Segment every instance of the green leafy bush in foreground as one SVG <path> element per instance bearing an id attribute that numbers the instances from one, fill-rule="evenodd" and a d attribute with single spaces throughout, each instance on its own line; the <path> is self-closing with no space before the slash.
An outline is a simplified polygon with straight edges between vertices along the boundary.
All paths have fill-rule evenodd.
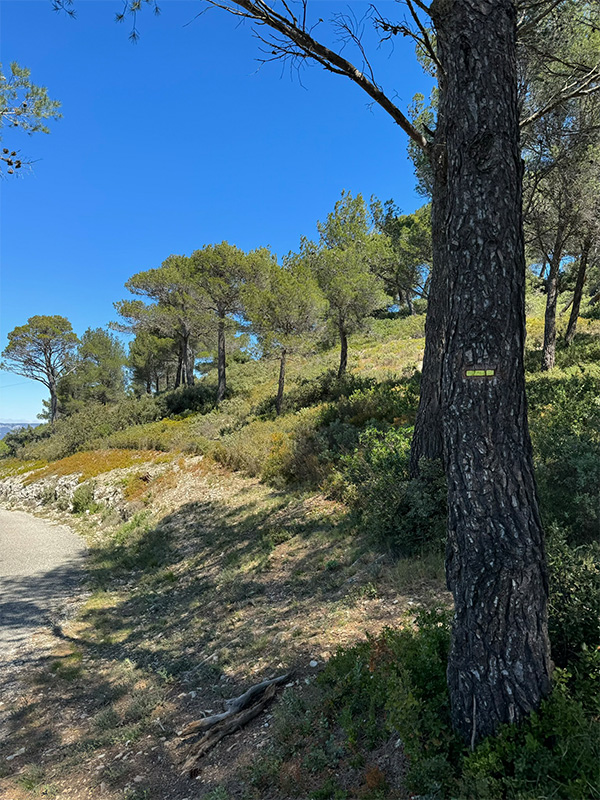
<path id="1" fill-rule="evenodd" d="M 385 631 L 379 636 L 337 653 L 319 678 L 324 697 L 319 700 L 343 729 L 351 747 L 362 745 L 370 749 L 389 736 L 400 736 L 409 765 L 406 781 L 408 789 L 430 800 L 551 800 L 595 800 L 600 797 L 600 730 L 597 701 L 588 695 L 600 680 L 600 656 L 588 651 L 572 662 L 572 670 L 557 670 L 553 694 L 521 725 L 503 726 L 497 736 L 488 738 L 470 753 L 451 730 L 446 677 L 450 625 L 448 613 L 440 611 L 424 611 L 418 615 L 415 627 Z"/>
<path id="2" fill-rule="evenodd" d="M 528 381 L 528 405 L 538 489 L 543 517 L 546 525 L 559 525 L 564 531 L 568 544 L 577 545 L 597 540 L 600 527 L 600 371 L 594 366 L 579 367 L 531 376 Z"/>
<path id="3" fill-rule="evenodd" d="M 575 658 L 581 655 L 584 648 L 598 648 L 600 644 L 600 543 L 596 542 L 589 545 L 572 548 L 568 545 L 563 532 L 554 530 L 549 537 L 548 558 L 550 581 L 549 627 L 553 660 L 559 666 L 564 667 Z"/>
<path id="4" fill-rule="evenodd" d="M 337 474 L 332 480 L 330 490 L 357 510 L 363 528 L 368 531 L 374 540 L 398 555 L 407 556 L 443 548 L 446 530 L 446 483 L 440 464 L 422 463 L 422 478 L 411 479 L 409 473 L 410 442 L 412 437 L 412 428 L 392 428 L 384 429 L 371 425 L 360 434 L 358 445 L 352 453 L 341 457 Z"/>

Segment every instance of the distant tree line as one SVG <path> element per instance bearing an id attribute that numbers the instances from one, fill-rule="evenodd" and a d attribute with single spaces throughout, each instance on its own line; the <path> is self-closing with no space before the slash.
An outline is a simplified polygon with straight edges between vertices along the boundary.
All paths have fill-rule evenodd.
<path id="1" fill-rule="evenodd" d="M 343 193 L 324 222 L 317 222 L 318 239 L 302 238 L 298 252 L 290 252 L 279 261 L 267 247 L 246 252 L 226 242 L 210 244 L 187 255 L 170 255 L 159 267 L 136 273 L 124 285 L 136 297 L 114 303 L 120 319 L 108 327 L 134 335 L 127 352 L 118 337 L 103 328 L 87 329 L 79 340 L 66 317 L 36 315 L 9 333 L 2 368 L 44 383 L 50 393 L 42 416 L 53 422 L 59 414 L 67 417 L 91 402 L 106 404 L 118 401 L 127 392 L 153 394 L 194 384 L 196 373 L 217 372 L 216 405 L 224 399 L 227 390 L 226 359 L 253 341 L 261 355 L 277 356 L 280 363 L 276 410 L 282 412 L 287 356 L 325 339 L 340 341 L 338 379 L 344 375 L 348 364 L 348 336 L 363 327 L 367 318 L 382 308 L 414 315 L 417 303 L 428 299 L 433 256 L 430 204 L 424 205 L 412 214 L 401 214 L 392 200 L 383 203 L 374 197 L 368 206 L 361 194 Z M 525 186 L 524 217 L 530 274 L 547 293 L 542 369 L 554 366 L 558 292 L 569 291 L 571 296 L 562 313 L 571 309 L 565 339 L 568 345 L 574 337 L 585 286 L 596 303 L 600 298 L 600 208 L 597 190 L 600 180 L 600 148 L 598 140 L 598 105 L 595 99 L 577 105 L 578 117 L 560 110 L 540 123 L 525 144 Z"/>
<path id="2" fill-rule="evenodd" d="M 288 253 L 280 262 L 267 247 L 246 252 L 226 242 L 206 245 L 188 255 L 170 255 L 159 267 L 136 273 L 124 284 L 134 297 L 114 303 L 120 319 L 109 327 L 134 335 L 127 354 L 117 336 L 101 328 L 87 330 L 79 340 L 66 317 L 35 316 L 9 334 L 9 343 L 3 353 L 3 368 L 44 383 L 50 395 L 44 415 L 51 421 L 82 409 L 88 402 L 113 403 L 123 396 L 128 388 L 136 394 L 153 393 L 195 384 L 195 373 L 217 368 L 216 404 L 220 404 L 227 392 L 227 357 L 252 341 L 263 355 L 278 355 L 280 366 L 276 410 L 281 413 L 285 381 L 285 367 L 288 354 L 314 345 L 320 338 L 338 338 L 340 345 L 339 378 L 347 371 L 349 335 L 363 326 L 368 316 L 381 309 L 397 308 L 413 315 L 416 299 L 426 299 L 432 258 L 430 217 L 428 205 L 409 215 L 401 215 L 392 201 L 383 203 L 373 198 L 369 207 L 362 196 L 344 192 L 324 222 L 317 223 L 318 239 L 302 238 L 298 253 Z"/>

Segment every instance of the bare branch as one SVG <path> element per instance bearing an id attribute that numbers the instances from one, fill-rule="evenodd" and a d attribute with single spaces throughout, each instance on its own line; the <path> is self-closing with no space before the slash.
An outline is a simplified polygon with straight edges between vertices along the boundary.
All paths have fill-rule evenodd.
<path id="1" fill-rule="evenodd" d="M 340 14 L 334 15 L 333 20 L 334 25 L 343 31 L 345 39 L 352 41 L 358 49 L 369 72 L 370 79 L 376 86 L 374 72 L 363 46 L 361 36 L 362 30 L 359 30 L 359 22 L 354 14 L 350 15 Z M 360 23 L 362 25 L 364 18 Z"/>
<path id="2" fill-rule="evenodd" d="M 219 2 L 219 0 L 206 0 L 210 5 L 223 9 L 234 15 L 249 18 L 259 25 L 264 25 L 274 30 L 283 37 L 283 41 L 278 37 L 265 38 L 259 36 L 265 45 L 271 48 L 271 58 L 265 60 L 275 60 L 279 57 L 284 58 L 312 59 L 329 71 L 337 74 L 344 75 L 366 92 L 420 148 L 427 150 L 429 146 L 427 139 L 409 120 L 374 81 L 370 79 L 350 61 L 316 40 L 306 26 L 306 18 L 304 9 L 302 25 L 297 24 L 295 17 L 287 17 L 277 12 L 263 0 L 232 0 L 228 2 Z"/>
<path id="3" fill-rule="evenodd" d="M 566 0 L 553 0 L 549 6 L 531 19 L 524 19 L 517 27 L 517 32 L 519 37 L 522 37 L 531 31 L 558 6 Z M 543 4 L 537 4 L 537 6 L 531 6 L 533 8 Z"/>
<path id="4" fill-rule="evenodd" d="M 414 9 L 413 3 L 417 0 L 406 0 L 406 2 L 412 17 L 421 32 L 423 38 L 421 43 L 428 54 L 436 65 L 439 70 L 443 71 L 442 67 L 427 31 Z"/>
<path id="5" fill-rule="evenodd" d="M 525 119 L 521 121 L 520 126 L 524 129 L 569 100 L 593 94 L 600 91 L 600 65 L 596 65 L 589 72 L 582 81 L 573 82 L 569 85 L 564 87 L 551 101 Z"/>

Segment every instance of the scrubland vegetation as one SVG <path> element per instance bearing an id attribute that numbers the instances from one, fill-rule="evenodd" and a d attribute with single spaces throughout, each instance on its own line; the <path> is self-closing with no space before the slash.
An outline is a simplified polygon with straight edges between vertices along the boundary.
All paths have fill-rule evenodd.
<path id="1" fill-rule="evenodd" d="M 337 351 L 323 346 L 290 357 L 282 414 L 275 413 L 279 365 L 275 359 L 228 359 L 228 396 L 217 408 L 211 375 L 192 387 L 91 406 L 51 425 L 7 435 L 0 474 L 29 483 L 75 473 L 81 478 L 69 508 L 91 543 L 90 581 L 94 591 L 54 667 L 54 688 L 65 694 L 81 692 L 90 702 L 90 724 L 54 772 L 62 780 L 77 773 L 77 753 L 112 752 L 127 740 L 155 734 L 158 718 L 168 741 L 178 723 L 177 689 L 199 685 L 233 687 L 282 665 L 296 668 L 319 648 L 326 664 L 317 681 L 286 688 L 275 708 L 264 749 L 252 765 L 239 758 L 221 778 L 204 781 L 205 797 L 407 798 L 411 792 L 430 798 L 599 798 L 600 592 L 600 502 L 600 322 L 582 317 L 574 343 L 557 347 L 557 365 L 550 373 L 539 370 L 541 295 L 529 296 L 527 375 L 530 426 L 550 570 L 550 631 L 555 671 L 553 694 L 522 726 L 508 726 L 470 752 L 451 730 L 446 682 L 450 603 L 441 577 L 446 515 L 445 481 L 441 468 L 431 463 L 420 478 L 409 477 L 409 448 L 418 397 L 424 316 L 370 319 L 367 330 L 350 338 L 348 373 L 336 378 Z M 115 469 L 132 517 L 124 523 L 94 499 L 95 479 Z M 94 664 L 102 664 L 111 686 L 101 703 L 93 699 L 98 690 Z M 115 790 L 132 777 L 112 766 L 108 782 Z M 15 714 L 29 732 L 35 705 Z M 187 502 L 168 500 L 182 480 L 187 487 Z M 45 770 L 30 786 L 48 786 Z M 157 796 L 131 788 L 128 797 Z"/>
<path id="2" fill-rule="evenodd" d="M 372 6 L 362 19 L 336 11 L 329 22 L 283 3 L 208 3 L 257 24 L 268 60 L 317 64 L 359 86 L 408 135 L 419 191 L 432 203 L 406 216 L 392 203 L 344 193 L 317 231 L 280 260 L 264 245 L 245 252 L 225 241 L 176 255 L 130 277 L 111 328 L 134 336 L 127 354 L 118 336 L 99 328 L 77 336 L 65 316 L 33 316 L 9 333 L 2 367 L 47 386 L 46 426 L 8 435 L 2 446 L 0 492 L 77 525 L 90 542 L 89 597 L 74 622 L 52 621 L 57 647 L 49 667 L 27 674 L 30 689 L 8 710 L 12 753 L 0 762 L 12 794 L 186 798 L 195 793 L 216 800 L 242 798 L 396 798 L 523 800 L 600 798 L 600 558 L 599 175 L 600 25 L 597 2 L 406 2 L 410 19 L 389 19 Z M 285 687 L 272 712 L 182 768 L 176 734 L 195 715 L 206 728 L 220 702 L 278 671 Z M 421 66 L 438 81 L 428 100 L 417 94 L 407 113 L 378 85 L 368 54 L 370 25 L 379 45 L 396 37 L 413 39 Z M 39 131 L 59 108 L 16 64 L 1 92 L 10 126 Z M 126 0 L 116 19 L 136 18 L 148 1 Z M 0 162 L 11 174 L 22 165 L 17 152 L 4 147 Z M 252 712 L 261 715 L 275 691 L 274 682 Z M 54 0 L 55 9 L 73 15 L 72 0 Z M 524 300 L 529 316 L 525 355 Z"/>

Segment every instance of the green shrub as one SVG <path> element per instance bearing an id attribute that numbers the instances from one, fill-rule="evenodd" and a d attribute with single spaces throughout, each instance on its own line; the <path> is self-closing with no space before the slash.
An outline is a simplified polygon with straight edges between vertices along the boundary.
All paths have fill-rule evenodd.
<path id="1" fill-rule="evenodd" d="M 550 375 L 544 374 L 535 377 L 528 382 L 528 399 L 535 467 L 542 514 L 546 525 L 558 525 L 564 529 L 569 544 L 575 545 L 596 540 L 600 526 L 600 378 L 597 369 L 584 371 L 578 369 Z"/>
<path id="2" fill-rule="evenodd" d="M 352 454 L 341 457 L 337 476 L 332 483 L 338 496 L 351 504 L 358 513 L 362 526 L 379 543 L 384 545 L 397 555 L 409 555 L 442 548 L 445 539 L 446 525 L 446 487 L 441 465 L 423 463 L 421 479 L 411 479 L 409 473 L 409 459 L 412 428 L 382 429 L 370 425 L 360 434 L 358 446 Z"/>
<path id="3" fill-rule="evenodd" d="M 418 401 L 418 381 L 412 378 L 408 380 L 389 380 L 377 382 L 372 379 L 363 379 L 360 385 L 347 394 L 340 396 L 335 403 L 331 403 L 323 413 L 321 422 L 325 426 L 336 421 L 350 424 L 361 428 L 368 422 L 374 421 L 392 423 L 405 423 L 413 421 Z"/>
<path id="4" fill-rule="evenodd" d="M 355 373 L 346 373 L 342 378 L 338 378 L 336 370 L 328 370 L 315 377 L 300 378 L 294 386 L 286 391 L 284 399 L 285 408 L 289 412 L 294 411 L 328 402 L 334 402 L 351 394 L 358 389 L 375 384 L 372 379 L 365 378 Z M 260 416 L 273 415 L 275 411 L 275 403 L 276 397 L 275 393 L 260 402 L 253 410 L 256 415 Z"/>
<path id="5" fill-rule="evenodd" d="M 190 386 L 181 386 L 176 389 L 163 393 L 156 398 L 156 402 L 161 412 L 161 416 L 179 415 L 186 412 L 205 413 L 215 408 L 216 388 L 213 384 L 202 381 Z"/>
<path id="6" fill-rule="evenodd" d="M 317 704 L 330 715 L 330 725 L 341 725 L 354 751 L 362 745 L 371 748 L 390 736 L 399 736 L 409 765 L 406 787 L 420 796 L 438 800 L 543 800 L 598 800 L 600 796 L 600 732 L 597 695 L 592 694 L 600 684 L 600 653 L 588 649 L 572 671 L 557 670 L 553 694 L 521 724 L 502 726 L 497 735 L 486 739 L 472 751 L 468 750 L 452 731 L 446 677 L 446 667 L 449 645 L 449 618 L 446 612 L 430 611 L 418 614 L 415 628 L 407 627 L 402 630 L 384 630 L 382 634 L 345 650 L 339 649 L 318 679 L 323 693 Z"/>
<path id="7" fill-rule="evenodd" d="M 194 418 L 188 419 L 163 419 L 143 425 L 137 425 L 114 433 L 99 441 L 97 445 L 103 447 L 131 449 L 138 450 L 156 450 L 166 452 L 176 450 L 197 454 L 207 453 L 208 443 L 206 438 L 195 432 Z"/>
<path id="8" fill-rule="evenodd" d="M 385 629 L 379 637 L 371 637 L 349 649 L 339 649 L 318 679 L 326 698 L 325 705 L 343 728 L 350 743 L 356 746 L 360 743 L 371 748 L 392 734 L 400 738 L 413 770 L 423 760 L 457 758 L 462 747 L 451 730 L 449 704 L 446 682 L 446 668 L 449 646 L 449 613 L 444 611 L 433 610 L 419 612 L 415 627 L 408 625 L 400 630 Z M 444 770 L 453 776 L 454 770 L 449 760 Z"/>
<path id="9" fill-rule="evenodd" d="M 41 439 L 46 438 L 51 434 L 51 425 L 41 425 L 36 427 L 28 426 L 10 431 L 3 437 L 2 442 L 6 449 L 6 455 L 14 457 L 18 455 L 28 445 Z"/>
<path id="10" fill-rule="evenodd" d="M 89 481 L 78 486 L 73 493 L 71 504 L 71 509 L 73 514 L 79 514 L 84 512 L 97 510 L 99 506 L 94 499 L 95 487 L 95 482 Z"/>
<path id="11" fill-rule="evenodd" d="M 569 547 L 562 532 L 554 530 L 551 534 L 548 549 L 548 557 L 550 584 L 549 627 L 553 660 L 560 666 L 565 666 L 576 657 L 580 655 L 584 647 L 593 648 L 600 646 L 600 544 L 596 542 L 589 545 L 575 548 Z"/>
<path id="12" fill-rule="evenodd" d="M 113 405 L 105 405 L 94 403 L 89 404 L 85 410 L 57 420 L 53 428 L 47 425 L 36 428 L 30 441 L 22 446 L 18 454 L 20 458 L 35 458 L 54 461 L 88 448 L 98 441 L 117 431 L 155 420 L 161 415 L 161 410 L 154 398 L 146 395 L 139 398 L 129 397 Z"/>
<path id="13" fill-rule="evenodd" d="M 462 765 L 461 798 L 475 800 L 484 797 L 490 800 L 539 800 L 543 798 L 559 800 L 597 800 L 600 796 L 600 727 L 597 720 L 590 717 L 579 702 L 568 691 L 564 676 L 558 674 L 555 678 L 555 686 L 551 698 L 542 702 L 539 712 L 533 713 L 521 726 L 509 725 L 503 726 L 497 736 L 487 739 L 465 758 Z"/>
<path id="14" fill-rule="evenodd" d="M 295 484 L 318 484 L 323 476 L 320 457 L 323 446 L 316 429 L 319 409 L 305 409 L 294 414 L 289 414 L 276 420 L 255 419 L 243 427 L 225 434 L 212 447 L 210 451 L 214 459 L 233 469 L 241 470 L 250 475 L 259 476 L 266 482 L 279 487 Z"/>

